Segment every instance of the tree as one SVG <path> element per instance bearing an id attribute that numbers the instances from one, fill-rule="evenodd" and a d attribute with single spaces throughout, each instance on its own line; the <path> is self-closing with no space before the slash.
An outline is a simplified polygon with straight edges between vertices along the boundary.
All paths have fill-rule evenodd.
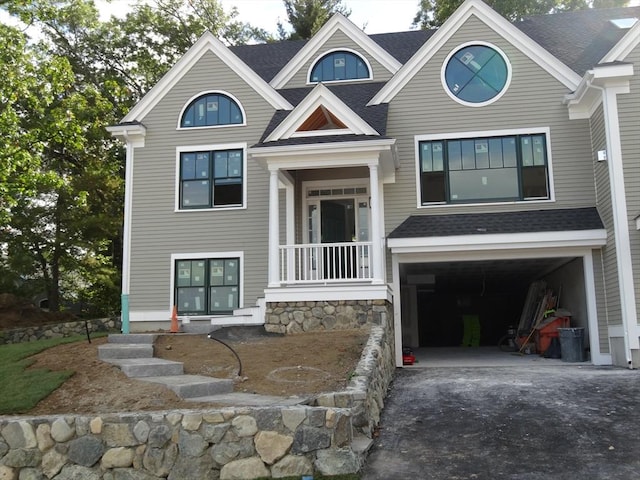
<path id="1" fill-rule="evenodd" d="M 293 40 L 306 39 L 310 38 L 336 13 L 340 13 L 347 17 L 352 13 L 346 6 L 342 5 L 342 0 L 283 0 L 287 15 L 288 21 L 293 28 L 293 32 L 288 36 L 281 22 L 278 22 L 278 31 L 281 40 L 289 39 Z"/>
<path id="2" fill-rule="evenodd" d="M 225 13 L 218 0 L 157 0 L 153 5 L 141 0 L 124 19 L 114 18 L 102 23 L 92 0 L 2 0 L 2 7 L 26 24 L 35 26 L 39 33 L 37 41 L 29 41 L 21 30 L 0 25 L 0 138 L 0 276 L 20 286 L 22 293 L 47 293 L 50 310 L 56 311 L 65 301 L 88 300 L 103 307 L 103 314 L 118 310 L 124 165 L 124 148 L 107 133 L 105 126 L 117 123 L 199 37 L 207 29 L 230 44 L 269 38 L 266 32 L 234 20 L 237 10 Z"/>
<path id="3" fill-rule="evenodd" d="M 596 8 L 624 6 L 629 0 L 551 0 L 485 0 L 487 4 L 511 21 L 519 20 L 526 16 L 584 9 L 592 7 Z M 423 29 L 436 28 L 442 25 L 465 0 L 420 0 L 419 9 L 413 21 L 413 25 Z"/>

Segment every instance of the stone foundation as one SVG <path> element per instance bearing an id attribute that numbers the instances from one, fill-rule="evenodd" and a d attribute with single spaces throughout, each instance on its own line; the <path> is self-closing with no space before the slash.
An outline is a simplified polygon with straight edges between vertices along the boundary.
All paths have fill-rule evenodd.
<path id="1" fill-rule="evenodd" d="M 10 344 L 41 340 L 42 339 L 67 337 L 77 335 L 86 335 L 87 326 L 90 332 L 97 332 L 118 331 L 122 328 L 120 318 L 105 318 L 103 319 L 94 319 L 86 321 L 86 326 L 84 320 L 37 326 L 9 329 L 0 332 L 0 344 Z"/>
<path id="2" fill-rule="evenodd" d="M 391 304 L 385 300 L 338 300 L 334 301 L 319 301 L 270 303 L 266 304 L 265 329 L 270 332 L 288 334 L 315 331 L 343 329 L 355 329 L 368 327 L 372 325 L 382 325 L 391 314 L 391 324 L 393 312 Z"/>

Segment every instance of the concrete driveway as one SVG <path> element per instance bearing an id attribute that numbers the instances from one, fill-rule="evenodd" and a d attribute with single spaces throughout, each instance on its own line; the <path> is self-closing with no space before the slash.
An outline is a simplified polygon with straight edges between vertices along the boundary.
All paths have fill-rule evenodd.
<path id="1" fill-rule="evenodd" d="M 468 367 L 400 369 L 387 399 L 380 430 L 364 469 L 362 480 L 417 479 L 516 479 L 520 480 L 625 479 L 640 479 L 640 372 L 615 368 L 566 364 L 550 366 Z"/>

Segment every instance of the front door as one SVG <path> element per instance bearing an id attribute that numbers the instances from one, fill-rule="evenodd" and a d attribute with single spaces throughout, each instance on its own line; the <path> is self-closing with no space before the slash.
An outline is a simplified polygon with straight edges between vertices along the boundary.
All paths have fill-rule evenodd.
<path id="1" fill-rule="evenodd" d="M 369 207 L 368 190 L 367 186 L 357 187 L 350 186 L 343 188 L 319 188 L 314 185 L 305 187 L 306 197 L 307 228 L 305 242 L 324 245 L 314 250 L 311 274 L 312 278 L 332 279 L 366 277 L 369 272 L 369 247 L 356 244 L 349 246 L 344 243 L 369 242 L 370 211 Z"/>

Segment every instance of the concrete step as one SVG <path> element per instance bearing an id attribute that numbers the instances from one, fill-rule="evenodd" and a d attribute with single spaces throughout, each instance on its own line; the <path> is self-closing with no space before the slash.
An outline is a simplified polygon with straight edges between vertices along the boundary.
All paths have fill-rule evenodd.
<path id="1" fill-rule="evenodd" d="M 229 393 L 233 391 L 233 381 L 229 379 L 219 379 L 211 377 L 195 375 L 178 375 L 176 376 L 168 376 L 142 377 L 138 380 L 154 383 L 163 384 L 174 392 L 183 399 L 187 399 L 197 397 L 204 397 L 221 394 Z"/>
<path id="2" fill-rule="evenodd" d="M 273 406 L 292 406 L 304 404 L 305 405 L 310 404 L 311 398 L 295 397 L 283 397 L 262 395 L 238 392 L 238 393 L 219 394 L 214 396 L 197 397 L 186 399 L 189 401 L 207 403 L 215 403 L 219 405 L 242 406 L 252 406 L 256 407 Z"/>
<path id="3" fill-rule="evenodd" d="M 157 358 L 129 358 L 125 359 L 107 359 L 106 361 L 118 366 L 128 377 L 133 378 L 148 377 L 167 376 L 182 375 L 184 372 L 184 367 L 182 362 L 178 362 Z"/>
<path id="4" fill-rule="evenodd" d="M 189 322 L 183 322 L 181 326 L 181 331 L 185 333 L 196 334 L 208 334 L 213 328 L 210 320 L 193 320 L 193 319 Z"/>
<path id="5" fill-rule="evenodd" d="M 353 437 L 351 444 L 351 447 L 354 453 L 361 455 L 366 455 L 373 445 L 374 441 L 371 439 L 363 435 L 358 435 Z"/>
<path id="6" fill-rule="evenodd" d="M 149 358 L 153 357 L 154 353 L 152 344 L 112 344 L 108 343 L 98 346 L 98 357 L 100 360 L 115 359 Z"/>
<path id="7" fill-rule="evenodd" d="M 115 344 L 153 344 L 157 336 L 156 334 L 110 334 L 108 337 L 108 343 Z"/>

